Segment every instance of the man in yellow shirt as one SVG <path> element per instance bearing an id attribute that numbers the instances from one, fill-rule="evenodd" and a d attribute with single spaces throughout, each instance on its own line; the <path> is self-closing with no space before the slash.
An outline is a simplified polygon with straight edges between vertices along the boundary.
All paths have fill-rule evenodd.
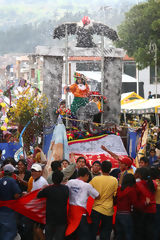
<path id="1" fill-rule="evenodd" d="M 107 161 L 103 161 L 105 162 L 102 162 L 102 176 L 98 176 L 92 179 L 90 183 L 99 193 L 100 195 L 99 199 L 96 199 L 93 205 L 93 207 L 91 215 L 92 222 L 91 227 L 92 240 L 96 240 L 96 236 L 100 222 L 101 220 L 101 226 L 100 239 L 103 240 L 110 240 L 110 237 L 112 229 L 112 219 L 114 211 L 113 210 L 113 199 L 116 194 L 118 186 L 118 182 L 116 178 L 109 176 L 109 173 L 112 167 L 112 166 L 111 162 Z"/>

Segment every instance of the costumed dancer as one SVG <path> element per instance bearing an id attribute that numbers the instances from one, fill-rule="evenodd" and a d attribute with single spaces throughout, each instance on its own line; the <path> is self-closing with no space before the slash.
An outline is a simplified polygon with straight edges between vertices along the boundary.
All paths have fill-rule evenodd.
<path id="1" fill-rule="evenodd" d="M 62 116 L 70 115 L 71 113 L 70 109 L 66 108 L 66 101 L 62 99 L 61 101 L 60 99 L 60 103 L 58 109 L 56 110 L 56 114 L 60 114 Z"/>
<path id="2" fill-rule="evenodd" d="M 71 105 L 71 111 L 72 115 L 76 115 L 77 110 L 82 106 L 84 106 L 89 102 L 88 98 L 89 94 L 89 87 L 87 83 L 86 82 L 86 77 L 84 75 L 77 72 L 75 72 L 74 75 L 74 77 L 76 81 L 76 83 L 75 83 L 70 86 L 65 88 L 67 92 L 72 92 L 74 96 L 74 97 L 73 101 Z"/>
<path id="3" fill-rule="evenodd" d="M 102 96 L 100 93 L 95 91 L 96 92 L 91 92 L 90 96 L 91 98 L 90 97 L 90 102 L 92 102 L 96 103 L 97 107 L 98 107 L 99 113 L 94 115 L 94 117 L 93 122 L 100 123 L 101 121 L 101 115 L 103 111 L 102 112 L 101 106 L 101 97 L 103 100 L 104 105 L 107 101 L 106 97 Z"/>
<path id="4" fill-rule="evenodd" d="M 91 97 L 90 102 L 95 102 L 97 105 L 99 112 L 101 112 L 101 103 L 100 99 L 101 101 L 101 96 L 99 92 L 91 92 L 90 97 Z"/>
<path id="5" fill-rule="evenodd" d="M 68 108 L 66 108 L 66 101 L 62 99 L 61 98 L 59 105 L 60 106 L 56 109 L 55 113 L 58 115 L 60 115 L 63 120 L 64 126 L 66 123 L 65 117 L 67 116 L 70 116 L 71 114 L 71 110 Z"/>

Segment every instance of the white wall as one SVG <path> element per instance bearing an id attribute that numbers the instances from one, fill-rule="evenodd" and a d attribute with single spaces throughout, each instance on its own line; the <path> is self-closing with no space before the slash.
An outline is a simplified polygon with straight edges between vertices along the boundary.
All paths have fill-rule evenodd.
<path id="1" fill-rule="evenodd" d="M 74 77 L 74 73 L 76 70 L 76 63 L 77 62 L 73 61 L 71 63 L 71 84 L 75 83 L 74 82 L 74 78 L 73 75 Z M 63 66 L 63 71 L 62 84 L 63 82 L 62 87 L 62 99 L 65 99 L 64 88 L 65 85 L 66 87 L 65 80 L 65 63 Z M 68 93 L 68 102 L 69 108 L 72 102 L 74 97 L 72 93 Z M 68 66 L 68 82 L 69 80 L 69 64 Z"/>
<path id="2" fill-rule="evenodd" d="M 154 84 L 150 84 L 150 67 L 148 67 L 144 69 L 139 71 L 139 80 L 142 82 L 144 82 L 144 98 L 148 99 L 146 98 L 148 98 L 148 93 L 150 90 L 152 94 L 156 94 L 156 85 Z M 160 83 L 158 83 L 157 88 L 157 93 L 160 94 Z"/>

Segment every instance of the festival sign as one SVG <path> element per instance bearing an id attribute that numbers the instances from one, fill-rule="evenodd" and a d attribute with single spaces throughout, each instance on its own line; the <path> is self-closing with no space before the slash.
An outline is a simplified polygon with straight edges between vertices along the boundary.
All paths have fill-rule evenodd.
<path id="1" fill-rule="evenodd" d="M 110 135 L 104 135 L 81 140 L 81 139 L 74 141 L 69 142 L 69 151 L 74 153 L 76 158 L 80 156 L 84 156 L 91 166 L 93 162 L 97 160 L 101 161 L 108 160 L 112 162 L 112 167 L 115 168 L 119 166 L 118 163 L 118 161 L 114 159 L 107 153 L 101 149 L 102 144 L 103 145 L 109 150 L 118 155 L 120 158 L 124 156 L 128 155 L 126 151 L 120 136 L 119 136 L 112 134 Z"/>

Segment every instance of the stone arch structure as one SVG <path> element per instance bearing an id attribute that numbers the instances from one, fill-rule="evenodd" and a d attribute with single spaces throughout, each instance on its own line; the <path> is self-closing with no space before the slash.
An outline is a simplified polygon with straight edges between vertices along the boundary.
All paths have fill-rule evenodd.
<path id="1" fill-rule="evenodd" d="M 65 55 L 65 48 L 57 48 L 41 46 L 36 47 L 36 56 L 43 57 L 43 93 L 48 97 L 49 103 L 49 110 L 50 122 L 48 122 L 49 125 L 55 123 L 57 117 L 53 113 L 55 108 L 57 107 L 58 103 L 61 98 L 62 94 L 62 84 L 63 66 L 64 64 L 63 59 Z M 107 96 L 108 102 L 104 107 L 104 116 L 103 118 L 105 123 L 111 122 L 115 124 L 119 124 L 120 106 L 121 93 L 122 73 L 122 59 L 124 56 L 124 51 L 121 49 L 112 48 L 108 49 L 104 49 L 104 96 Z M 100 49 L 98 48 L 82 48 L 76 48 L 72 47 L 74 48 L 69 48 L 68 53 L 69 56 L 78 56 L 99 57 L 101 54 Z"/>

